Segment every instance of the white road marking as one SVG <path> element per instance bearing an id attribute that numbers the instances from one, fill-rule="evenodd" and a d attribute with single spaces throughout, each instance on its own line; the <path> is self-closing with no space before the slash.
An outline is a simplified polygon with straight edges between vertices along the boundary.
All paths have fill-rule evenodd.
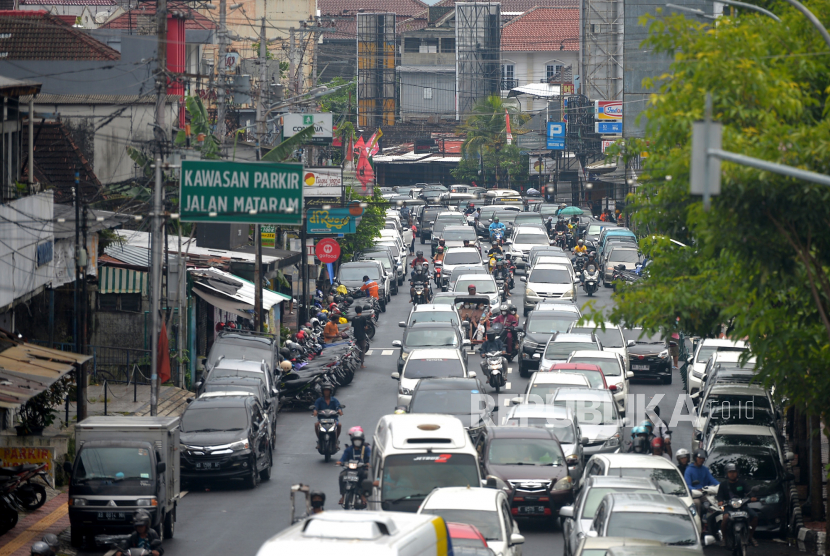
<path id="1" fill-rule="evenodd" d="M 513 373 L 513 369 L 509 367 L 508 366 L 507 374 L 511 374 Z"/>
<path id="2" fill-rule="evenodd" d="M 505 385 L 505 389 L 510 390 L 511 388 L 511 382 L 506 382 Z"/>
<path id="3" fill-rule="evenodd" d="M 372 354 L 374 350 L 370 349 L 365 352 L 365 355 L 372 355 Z"/>
<path id="4" fill-rule="evenodd" d="M 392 355 L 394 350 L 388 349 L 390 350 L 382 350 L 381 355 L 385 356 L 388 355 Z"/>
<path id="5" fill-rule="evenodd" d="M 505 399 L 504 401 L 504 405 L 505 407 L 509 407 L 510 405 L 510 401 L 509 399 Z"/>

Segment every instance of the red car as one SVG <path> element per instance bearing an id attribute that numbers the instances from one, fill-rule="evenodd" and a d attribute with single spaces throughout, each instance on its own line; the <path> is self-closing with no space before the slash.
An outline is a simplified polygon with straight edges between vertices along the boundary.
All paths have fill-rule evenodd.
<path id="1" fill-rule="evenodd" d="M 551 366 L 549 372 L 564 372 L 580 374 L 586 377 L 592 389 L 603 389 L 616 391 L 616 385 L 609 386 L 606 381 L 604 374 L 598 365 L 583 363 L 558 363 Z"/>
<path id="2" fill-rule="evenodd" d="M 478 529 L 473 525 L 462 523 L 448 522 L 447 525 L 453 548 L 462 547 L 487 548 L 488 546 L 485 539 Z"/>

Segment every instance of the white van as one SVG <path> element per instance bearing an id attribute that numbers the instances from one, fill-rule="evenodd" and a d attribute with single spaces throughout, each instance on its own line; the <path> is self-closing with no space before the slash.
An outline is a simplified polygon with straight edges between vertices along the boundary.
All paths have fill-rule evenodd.
<path id="1" fill-rule="evenodd" d="M 451 541 L 446 524 L 440 516 L 393 512 L 364 512 L 326 511 L 305 519 L 273 536 L 259 549 L 257 556 L 280 556 L 306 554 L 336 554 L 340 556 L 430 556 L 446 556 L 452 553 Z"/>
<path id="2" fill-rule="evenodd" d="M 392 414 L 383 416 L 379 421 L 373 436 L 371 469 L 374 486 L 369 501 L 369 508 L 373 510 L 415 512 L 429 493 L 435 488 L 457 486 L 482 486 L 476 447 L 459 419 L 448 415 L 432 414 Z"/>

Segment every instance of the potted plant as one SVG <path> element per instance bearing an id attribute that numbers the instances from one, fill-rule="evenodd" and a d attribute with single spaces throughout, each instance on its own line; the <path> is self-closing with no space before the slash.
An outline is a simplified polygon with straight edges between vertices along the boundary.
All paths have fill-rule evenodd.
<path id="1" fill-rule="evenodd" d="M 33 397 L 20 408 L 18 415 L 19 423 L 15 426 L 18 436 L 32 435 L 37 436 L 42 435 L 44 429 L 53 423 L 60 407 L 64 402 L 65 397 L 73 382 L 71 376 L 65 376 L 57 381 L 44 391 Z"/>

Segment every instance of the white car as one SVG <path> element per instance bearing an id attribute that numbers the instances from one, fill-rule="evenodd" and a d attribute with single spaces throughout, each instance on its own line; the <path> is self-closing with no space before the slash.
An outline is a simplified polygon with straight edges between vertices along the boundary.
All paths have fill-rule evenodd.
<path id="1" fill-rule="evenodd" d="M 589 442 L 583 445 L 585 458 L 600 453 L 618 453 L 622 446 L 623 421 L 616 409 L 616 404 L 611 392 L 603 389 L 565 388 L 560 388 L 553 395 L 553 406 L 566 407 L 573 411 L 579 423 L 583 436 L 588 438 Z"/>
<path id="2" fill-rule="evenodd" d="M 527 283 L 523 304 L 525 317 L 539 303 L 547 298 L 576 299 L 576 287 L 572 274 L 565 265 L 555 264 L 537 264 L 526 277 L 521 277 L 521 281 Z"/>
<path id="3" fill-rule="evenodd" d="M 421 378 L 446 378 L 457 377 L 474 378 L 476 373 L 468 370 L 464 363 L 464 359 L 459 350 L 446 348 L 419 348 L 411 351 L 408 356 L 401 372 L 392 372 L 391 377 L 399 382 L 398 388 L 397 405 L 408 407 L 414 390 Z"/>
<path id="4" fill-rule="evenodd" d="M 480 265 L 486 268 L 482 259 L 480 250 L 473 247 L 466 247 L 456 247 L 448 248 L 445 253 L 442 265 L 442 277 L 446 276 L 450 276 L 456 267 L 464 265 Z"/>
<path id="5" fill-rule="evenodd" d="M 497 556 L 521 556 L 525 539 L 521 534 L 510 510 L 510 503 L 505 492 L 497 488 L 467 487 L 450 487 L 433 489 L 418 509 L 419 514 L 439 515 L 447 522 L 467 523 L 476 527 L 484 536 L 488 546 Z"/>
<path id="6" fill-rule="evenodd" d="M 405 244 L 400 234 L 395 230 L 387 229 L 383 229 L 379 231 L 381 241 L 388 241 L 390 240 L 395 241 L 398 248 L 403 251 L 408 250 L 409 244 Z"/>
<path id="7" fill-rule="evenodd" d="M 541 358 L 539 365 L 540 370 L 550 369 L 551 366 L 556 363 L 566 363 L 572 352 L 583 350 L 598 351 L 602 351 L 602 346 L 593 335 L 585 334 L 558 333 L 553 335 L 547 344 Z"/>
<path id="8" fill-rule="evenodd" d="M 460 295 L 464 295 L 468 294 L 468 287 L 475 284 L 476 290 L 476 295 L 487 296 L 491 307 L 500 306 L 500 297 L 495 280 L 491 275 L 473 274 L 459 276 L 454 285 L 452 292 Z"/>
<path id="9" fill-rule="evenodd" d="M 584 363 L 598 365 L 602 370 L 609 388 L 614 387 L 612 391 L 619 412 L 624 415 L 627 409 L 626 402 L 629 389 L 629 380 L 634 374 L 626 371 L 624 361 L 621 354 L 605 350 L 601 351 L 574 351 L 567 360 L 568 363 Z"/>
<path id="10" fill-rule="evenodd" d="M 541 264 L 554 264 L 563 265 L 567 267 L 571 273 L 573 281 L 577 281 L 576 271 L 574 270 L 572 262 L 569 255 L 563 252 L 560 257 L 558 254 L 546 254 L 536 257 L 533 265 L 531 268 Z"/>
<path id="11" fill-rule="evenodd" d="M 692 394 L 700 390 L 703 374 L 709 360 L 715 352 L 726 351 L 734 351 L 743 352 L 748 348 L 744 341 L 734 341 L 726 339 L 705 339 L 698 344 L 694 354 L 690 361 L 688 380 L 688 393 Z"/>
<path id="12" fill-rule="evenodd" d="M 511 239 L 504 242 L 509 246 L 508 250 L 513 256 L 514 260 L 522 260 L 523 256 L 527 256 L 531 248 L 537 246 L 550 246 L 551 242 L 544 227 L 532 226 L 519 226 L 515 228 Z"/>
<path id="13" fill-rule="evenodd" d="M 515 397 L 511 399 L 511 405 L 517 405 L 524 403 L 548 403 L 552 404 L 553 397 L 556 391 L 560 388 L 591 388 L 587 378 L 581 374 L 553 371 L 555 372 L 538 372 L 534 373 L 527 387 L 524 395 L 520 397 Z"/>
<path id="14" fill-rule="evenodd" d="M 630 361 L 628 351 L 629 342 L 626 341 L 620 327 L 610 322 L 604 322 L 604 328 L 596 323 L 589 321 L 580 324 L 576 324 L 568 331 L 572 333 L 594 334 L 596 338 L 600 341 L 603 347 L 603 351 L 618 353 L 623 358 L 626 373 L 630 371 Z"/>
<path id="15" fill-rule="evenodd" d="M 762 412 L 771 416 L 776 416 L 776 409 L 768 391 L 759 385 L 727 383 L 723 384 L 716 384 L 705 391 L 703 399 L 698 399 L 697 416 L 693 425 L 693 435 L 696 440 L 702 438 L 703 431 L 710 413 L 716 411 L 725 413 L 724 417 L 732 421 L 732 424 L 738 424 L 742 418 L 747 425 L 756 420 L 760 423 Z"/>

